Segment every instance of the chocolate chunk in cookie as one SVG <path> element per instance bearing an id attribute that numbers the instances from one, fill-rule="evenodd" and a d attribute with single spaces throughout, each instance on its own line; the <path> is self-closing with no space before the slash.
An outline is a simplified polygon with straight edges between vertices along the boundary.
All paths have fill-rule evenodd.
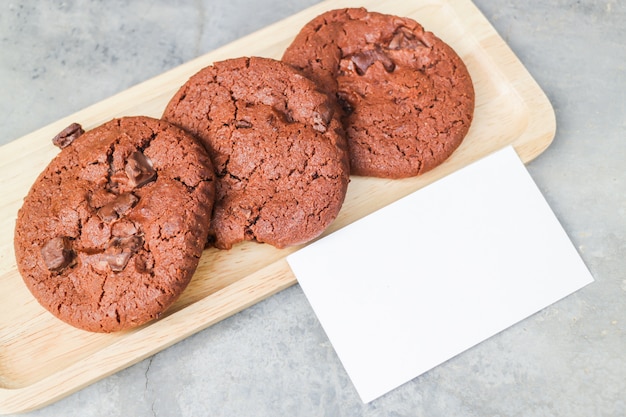
<path id="1" fill-rule="evenodd" d="M 131 187 L 140 187 L 154 180 L 156 176 L 156 172 L 153 168 L 152 162 L 140 151 L 135 151 L 129 156 L 125 166 L 125 172 L 128 177 Z"/>
<path id="2" fill-rule="evenodd" d="M 71 247 L 70 239 L 66 237 L 54 237 L 46 242 L 41 248 L 41 255 L 48 270 L 56 272 L 61 270 L 68 266 L 74 258 L 74 253 Z"/>

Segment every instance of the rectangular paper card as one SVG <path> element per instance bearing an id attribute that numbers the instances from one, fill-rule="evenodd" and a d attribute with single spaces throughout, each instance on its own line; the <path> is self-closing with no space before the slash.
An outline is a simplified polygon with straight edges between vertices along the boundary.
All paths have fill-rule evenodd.
<path id="1" fill-rule="evenodd" d="M 472 164 L 288 256 L 288 262 L 362 400 L 369 402 L 590 283 L 594 281 L 576 250 L 512 147 L 507 147 Z"/>

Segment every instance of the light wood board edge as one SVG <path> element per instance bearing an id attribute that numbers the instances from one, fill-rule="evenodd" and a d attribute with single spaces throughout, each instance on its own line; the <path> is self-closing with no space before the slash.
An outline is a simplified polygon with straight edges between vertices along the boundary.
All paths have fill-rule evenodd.
<path id="1" fill-rule="evenodd" d="M 448 0 L 449 4 L 453 5 L 458 15 L 473 20 L 469 25 L 481 33 L 474 32 L 484 49 L 490 51 L 490 57 L 503 72 L 507 76 L 508 80 L 522 100 L 528 107 L 528 126 L 524 131 L 512 144 L 517 153 L 524 163 L 528 163 L 537 157 L 550 146 L 555 136 L 556 130 L 556 119 L 554 110 L 547 96 L 513 51 L 503 40 L 488 20 L 472 2 L 467 0 Z"/>

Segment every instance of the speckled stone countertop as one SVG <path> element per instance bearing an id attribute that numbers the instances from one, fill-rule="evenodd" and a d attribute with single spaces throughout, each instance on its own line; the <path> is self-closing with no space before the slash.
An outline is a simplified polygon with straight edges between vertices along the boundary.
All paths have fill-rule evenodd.
<path id="1" fill-rule="evenodd" d="M 300 288 L 296 285 L 157 354 L 30 415 L 41 416 L 483 416 L 626 416 L 626 24 L 626 1 L 573 0 L 514 2 L 499 0 L 474 1 L 543 88 L 555 108 L 558 132 L 551 146 L 527 167 L 595 278 L 590 285 L 369 404 L 362 404 Z M 314 4 L 313 0 L 222 1 L 204 0 L 184 2 L 136 0 L 43 2 L 26 0 L 0 4 L 0 144 L 6 143 L 200 55 Z"/>

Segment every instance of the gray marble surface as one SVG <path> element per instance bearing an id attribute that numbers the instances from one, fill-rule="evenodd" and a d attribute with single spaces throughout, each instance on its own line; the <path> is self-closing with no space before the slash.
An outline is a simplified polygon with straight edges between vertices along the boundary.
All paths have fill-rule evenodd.
<path id="1" fill-rule="evenodd" d="M 626 1 L 563 0 L 523 2 L 476 0 L 478 6 L 544 89 L 555 109 L 558 129 L 553 145 L 527 167 L 596 279 L 594 283 L 369 404 L 360 401 L 300 288 L 296 285 L 149 358 L 29 415 L 41 416 L 367 416 L 626 416 L 626 99 Z M 0 143 L 6 143 L 36 129 L 313 4 L 316 0 L 230 0 L 162 1 L 136 0 L 34 1 L 3 1 L 0 7 Z"/>

